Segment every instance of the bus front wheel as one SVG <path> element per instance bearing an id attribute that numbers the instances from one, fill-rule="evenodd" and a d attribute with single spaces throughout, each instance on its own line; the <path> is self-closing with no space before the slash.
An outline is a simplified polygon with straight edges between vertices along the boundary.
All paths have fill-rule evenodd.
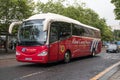
<path id="1" fill-rule="evenodd" d="M 66 63 L 70 62 L 70 57 L 71 59 L 70 55 L 71 54 L 67 51 L 64 56 L 64 62 Z"/>

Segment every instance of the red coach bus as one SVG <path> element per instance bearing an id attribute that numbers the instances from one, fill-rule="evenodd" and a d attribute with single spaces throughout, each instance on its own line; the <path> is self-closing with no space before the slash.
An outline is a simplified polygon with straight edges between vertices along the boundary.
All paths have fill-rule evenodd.
<path id="1" fill-rule="evenodd" d="M 16 59 L 21 62 L 27 62 L 42 63 L 46 63 L 64 60 L 64 62 L 69 62 L 71 58 L 74 58 L 83 56 L 87 56 L 89 55 L 94 56 L 99 53 L 100 53 L 101 49 L 101 43 L 100 34 L 100 30 L 96 28 L 83 24 L 77 21 L 61 15 L 51 13 L 48 13 L 44 14 L 40 14 L 34 15 L 22 22 L 18 32 L 18 44 L 16 48 Z"/>

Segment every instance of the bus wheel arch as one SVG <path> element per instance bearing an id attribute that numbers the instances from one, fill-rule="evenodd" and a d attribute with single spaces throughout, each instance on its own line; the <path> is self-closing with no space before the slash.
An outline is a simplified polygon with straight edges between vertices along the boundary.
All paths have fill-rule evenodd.
<path id="1" fill-rule="evenodd" d="M 71 54 L 70 50 L 67 50 L 64 55 L 64 62 L 66 63 L 70 62 L 71 56 Z"/>

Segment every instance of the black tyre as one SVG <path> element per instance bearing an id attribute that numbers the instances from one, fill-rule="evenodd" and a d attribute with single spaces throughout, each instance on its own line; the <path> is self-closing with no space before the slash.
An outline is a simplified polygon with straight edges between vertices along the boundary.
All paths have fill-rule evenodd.
<path id="1" fill-rule="evenodd" d="M 109 53 L 108 49 L 107 51 L 106 49 L 106 53 Z"/>
<path id="2" fill-rule="evenodd" d="M 64 56 L 64 62 L 66 63 L 70 62 L 71 57 L 69 52 L 67 51 Z"/>
<path id="3" fill-rule="evenodd" d="M 96 55 L 96 51 L 94 49 L 91 54 L 92 58 L 93 57 Z"/>
<path id="4" fill-rule="evenodd" d="M 114 52 L 119 53 L 119 51 L 117 50 Z"/>

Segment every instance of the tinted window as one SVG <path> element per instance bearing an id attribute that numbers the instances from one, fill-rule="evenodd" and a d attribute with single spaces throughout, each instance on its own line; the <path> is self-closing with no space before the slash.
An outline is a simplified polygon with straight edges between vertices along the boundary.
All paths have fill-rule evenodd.
<path id="1" fill-rule="evenodd" d="M 72 30 L 72 34 L 75 35 L 79 36 L 83 36 L 85 32 L 84 28 L 78 25 L 73 25 Z"/>
<path id="2" fill-rule="evenodd" d="M 63 38 L 63 39 L 68 37 L 71 36 L 71 24 L 70 23 L 60 22 L 59 25 L 60 30 L 59 34 L 61 39 Z"/>
<path id="3" fill-rule="evenodd" d="M 53 22 L 52 24 L 51 22 L 50 33 L 50 41 L 49 39 L 50 43 L 57 41 L 58 41 L 58 35 L 59 27 L 57 22 Z"/>
<path id="4" fill-rule="evenodd" d="M 50 37 L 50 42 L 54 42 L 60 39 L 61 40 L 65 39 L 71 36 L 71 24 L 70 23 L 62 22 L 52 22 L 51 24 Z"/>
<path id="5" fill-rule="evenodd" d="M 94 33 L 96 38 L 100 38 L 101 36 L 100 37 L 100 32 L 96 30 L 94 30 Z"/>
<path id="6" fill-rule="evenodd" d="M 73 24 L 72 29 L 72 35 L 81 36 L 89 37 L 100 38 L 100 32 L 96 30 L 89 28 L 79 25 Z"/>

